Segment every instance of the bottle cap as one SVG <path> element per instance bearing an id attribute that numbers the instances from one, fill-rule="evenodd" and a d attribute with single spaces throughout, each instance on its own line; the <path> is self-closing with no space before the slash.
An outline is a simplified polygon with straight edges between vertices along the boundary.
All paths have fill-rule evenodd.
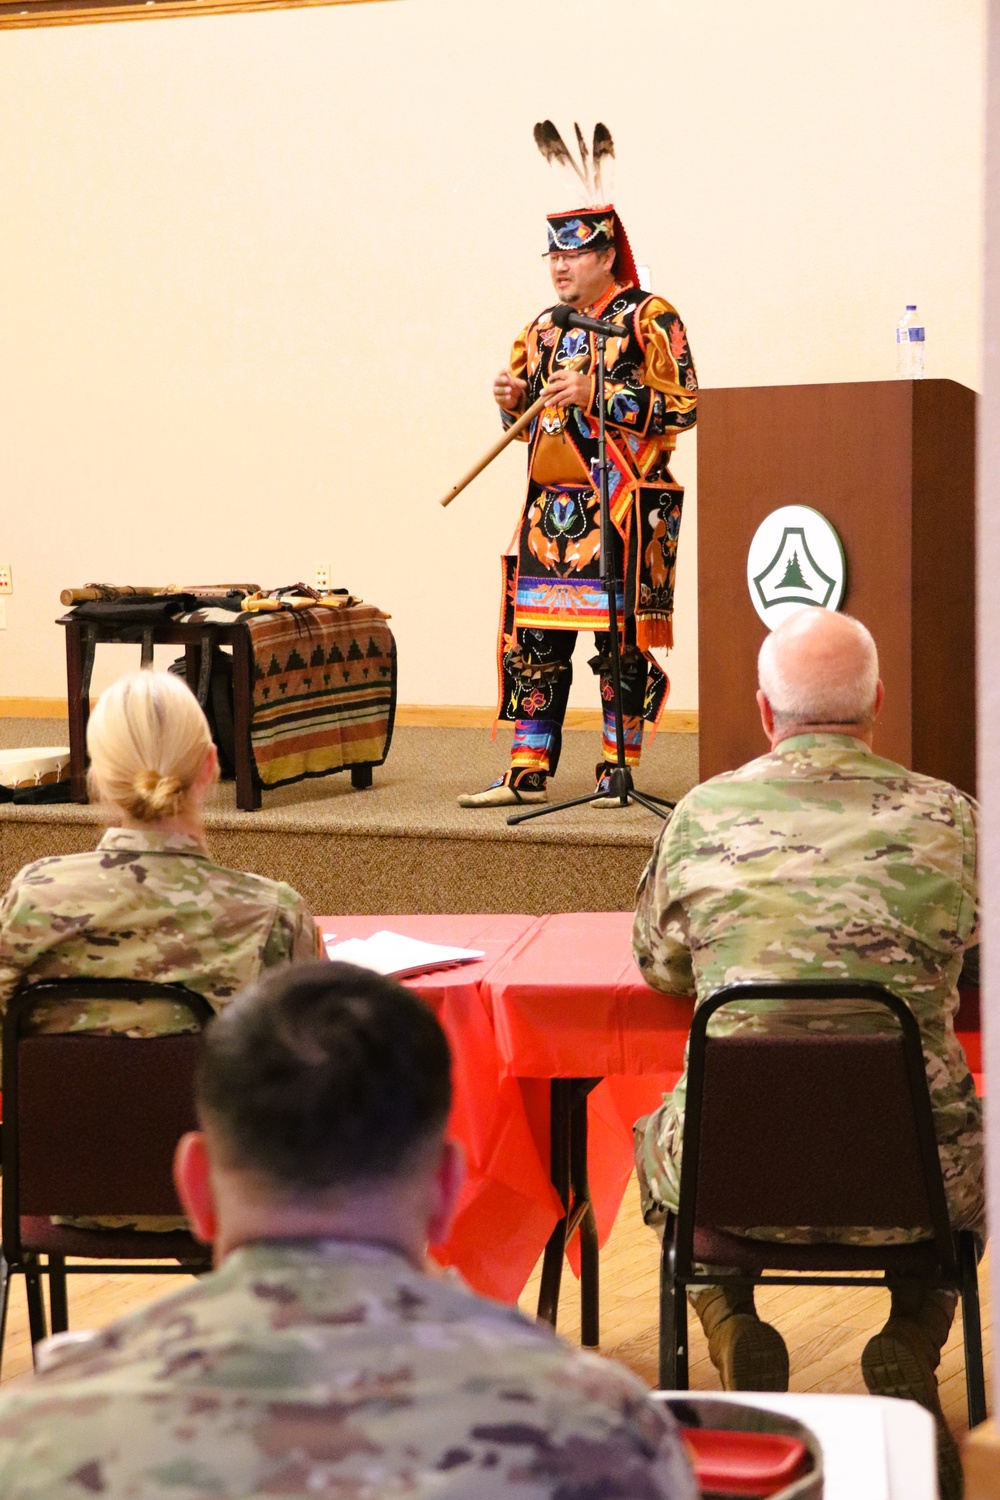
<path id="1" fill-rule="evenodd" d="M 915 311 L 918 305 L 915 304 L 906 304 L 906 311 Z"/>

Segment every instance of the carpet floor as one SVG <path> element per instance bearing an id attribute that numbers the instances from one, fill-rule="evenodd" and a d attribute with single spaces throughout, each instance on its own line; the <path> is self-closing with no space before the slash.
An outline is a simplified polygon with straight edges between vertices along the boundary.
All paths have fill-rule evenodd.
<path id="1" fill-rule="evenodd" d="M 633 904 L 635 886 L 661 822 L 639 805 L 610 811 L 574 807 L 511 829 L 503 809 L 464 810 L 456 805 L 459 792 L 484 788 L 506 766 L 510 731 L 501 731 L 493 744 L 487 730 L 397 728 L 386 764 L 375 770 L 372 789 L 356 793 L 346 775 L 323 777 L 264 793 L 260 811 L 238 812 L 232 782 L 214 788 L 206 804 L 205 822 L 214 856 L 227 865 L 290 881 L 317 913 L 494 912 L 626 909 Z M 92 849 L 102 819 L 100 808 L 70 804 L 31 808 L 0 804 L 0 880 L 5 885 L 20 866 L 44 855 Z M 697 782 L 697 735 L 662 733 L 648 747 L 636 781 L 641 790 L 675 800 Z M 600 743 L 592 731 L 567 732 L 558 775 L 549 790 L 553 802 L 590 792 Z M 66 724 L 60 720 L 0 719 L 0 747 L 66 744 Z"/>

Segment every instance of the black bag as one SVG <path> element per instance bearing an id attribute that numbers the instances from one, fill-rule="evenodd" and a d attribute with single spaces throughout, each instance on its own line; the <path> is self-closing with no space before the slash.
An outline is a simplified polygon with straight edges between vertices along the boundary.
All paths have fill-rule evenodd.
<path id="1" fill-rule="evenodd" d="M 235 780 L 235 735 L 232 655 L 213 643 L 207 701 L 201 705 L 206 716 L 218 754 L 221 780 Z M 185 657 L 180 657 L 171 664 L 169 671 L 186 681 Z"/>
<path id="2" fill-rule="evenodd" d="M 120 599 L 84 601 L 74 606 L 71 612 L 75 619 L 94 624 L 107 623 L 152 626 L 169 623 L 181 614 L 188 613 L 196 607 L 196 600 L 191 594 L 176 594 L 127 596 Z"/>
<path id="3" fill-rule="evenodd" d="M 58 782 L 50 782 L 13 788 L 0 786 L 0 803 L 12 803 L 18 805 L 42 805 L 73 802 L 72 783 L 68 777 Z"/>

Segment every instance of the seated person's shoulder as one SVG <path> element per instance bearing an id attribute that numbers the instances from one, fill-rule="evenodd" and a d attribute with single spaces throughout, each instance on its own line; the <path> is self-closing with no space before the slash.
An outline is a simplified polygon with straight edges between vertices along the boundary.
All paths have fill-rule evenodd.
<path id="1" fill-rule="evenodd" d="M 896 783 L 897 794 L 913 805 L 914 810 L 933 820 L 962 825 L 976 825 L 979 820 L 979 807 L 976 799 L 945 780 L 902 767 L 895 767 L 899 774 Z"/>
<path id="2" fill-rule="evenodd" d="M 212 906 L 219 914 L 228 909 L 234 929 L 268 931 L 261 957 L 264 968 L 288 961 L 312 960 L 323 956 L 319 931 L 306 901 L 290 884 L 252 873 L 233 870 L 223 866 L 210 866 L 212 876 L 209 887 Z"/>
<path id="3" fill-rule="evenodd" d="M 54 883 L 62 879 L 68 882 L 95 871 L 101 867 L 100 850 L 94 849 L 77 853 L 45 856 L 22 867 L 13 878 L 11 885 L 26 883 Z"/>
<path id="4" fill-rule="evenodd" d="M 670 819 L 679 823 L 705 813 L 712 813 L 732 807 L 754 795 L 749 789 L 754 782 L 766 781 L 771 773 L 773 763 L 771 756 L 765 756 L 736 769 L 722 772 L 697 784 L 679 799 Z"/>
<path id="5" fill-rule="evenodd" d="M 578 1442 L 587 1443 L 589 1477 L 594 1493 L 624 1492 L 686 1500 L 695 1494 L 677 1428 L 670 1414 L 649 1401 L 649 1391 L 633 1373 L 614 1361 L 569 1346 L 548 1327 L 512 1308 L 470 1294 L 465 1288 L 446 1279 L 429 1281 L 421 1276 L 412 1283 L 417 1294 L 427 1296 L 425 1308 L 415 1321 L 424 1326 L 414 1337 L 419 1347 L 434 1347 L 427 1325 L 439 1324 L 441 1346 L 451 1345 L 449 1365 L 456 1388 L 454 1415 L 480 1441 L 495 1442 L 510 1423 L 510 1443 L 520 1443 L 519 1434 L 531 1429 L 549 1432 L 545 1478 L 555 1480 L 564 1464 L 566 1482 L 579 1477 Z M 635 1485 L 621 1488 L 623 1474 L 629 1474 Z M 482 1377 L 486 1350 L 490 1375 Z"/>
<path id="6" fill-rule="evenodd" d="M 211 883 L 218 888 L 220 895 L 226 895 L 257 904 L 273 905 L 282 908 L 289 909 L 306 906 L 303 899 L 289 883 L 251 872 L 240 871 L 211 861 L 206 868 Z"/>
<path id="7" fill-rule="evenodd" d="M 44 907 L 57 904 L 69 895 L 89 890 L 101 877 L 101 863 L 99 851 L 93 850 L 74 854 L 58 855 L 43 857 L 21 868 L 13 877 L 4 899 L 4 905 L 8 908 L 22 900 L 30 900 L 33 905 Z"/>

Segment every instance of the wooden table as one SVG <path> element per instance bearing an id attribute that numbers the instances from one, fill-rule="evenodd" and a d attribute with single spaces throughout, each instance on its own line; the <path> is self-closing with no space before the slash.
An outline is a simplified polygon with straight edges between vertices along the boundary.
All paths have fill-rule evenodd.
<path id="1" fill-rule="evenodd" d="M 142 644 L 142 666 L 151 666 L 153 646 L 162 644 L 184 646 L 187 683 L 204 708 L 208 696 L 213 645 L 226 645 L 232 647 L 235 781 L 237 809 L 253 812 L 261 807 L 262 795 L 251 748 L 250 729 L 253 695 L 254 669 L 250 635 L 234 614 L 233 624 L 165 622 L 146 624 L 84 621 L 70 612 L 56 621 L 66 630 L 67 698 L 72 793 L 74 802 L 88 802 L 86 732 L 90 709 L 90 687 L 97 644 Z M 372 765 L 363 764 L 350 767 L 352 785 L 359 790 L 372 784 Z"/>

